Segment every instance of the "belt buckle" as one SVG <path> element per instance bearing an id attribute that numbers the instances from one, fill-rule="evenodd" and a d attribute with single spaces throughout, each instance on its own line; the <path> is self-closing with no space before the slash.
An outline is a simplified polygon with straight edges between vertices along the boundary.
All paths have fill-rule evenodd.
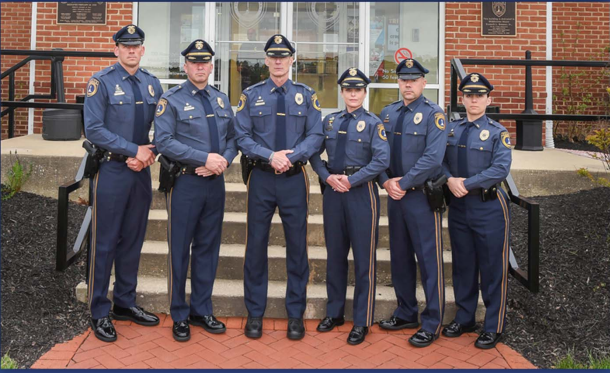
<path id="1" fill-rule="evenodd" d="M 281 172 L 280 172 L 274 169 L 274 173 L 277 175 L 279 175 L 283 173 Z"/>

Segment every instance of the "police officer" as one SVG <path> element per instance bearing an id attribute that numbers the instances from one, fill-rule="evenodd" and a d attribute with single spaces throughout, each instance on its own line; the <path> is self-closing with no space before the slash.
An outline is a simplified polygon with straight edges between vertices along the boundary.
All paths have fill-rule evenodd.
<path id="1" fill-rule="evenodd" d="M 475 331 L 475 314 L 478 302 L 478 277 L 486 310 L 483 330 L 475 343 L 476 348 L 492 349 L 501 338 L 505 319 L 510 229 L 509 199 L 506 193 L 498 186 L 509 174 L 511 162 L 510 135 L 503 126 L 485 115 L 486 108 L 491 102 L 490 93 L 494 88 L 482 74 L 472 73 L 464 78 L 459 87 L 463 94 L 462 100 L 467 112 L 467 117 L 450 123 L 447 146 L 443 167 L 450 191 L 449 231 L 451 239 L 453 266 L 453 280 L 456 303 L 458 310 L 454 320 L 442 330 L 446 337 L 459 337 L 462 333 Z"/>
<path id="2" fill-rule="evenodd" d="M 113 37 L 116 44 L 114 52 L 118 59 L 117 63 L 95 74 L 88 83 L 84 109 L 85 134 L 88 140 L 104 151 L 104 159 L 93 182 L 93 208 L 88 296 L 91 315 L 91 326 L 96 337 L 105 342 L 116 341 L 117 335 L 109 316 L 111 303 L 107 296 L 113 261 L 115 266 L 115 281 L 113 293 L 113 319 L 130 320 L 141 325 L 151 326 L 159 323 L 158 317 L 136 305 L 137 272 L 152 198 L 151 180 L 149 167 L 155 160 L 156 152 L 149 139 L 149 132 L 154 116 L 155 106 L 163 91 L 157 78 L 139 66 L 144 50 L 144 32 L 136 25 L 129 25 L 120 29 Z"/>
<path id="3" fill-rule="evenodd" d="M 227 169 L 237 154 L 234 136 L 234 117 L 228 97 L 207 82 L 213 70 L 212 57 L 215 53 L 206 41 L 199 39 L 192 42 L 182 53 L 185 58 L 184 69 L 189 79 L 165 93 L 158 104 L 156 114 L 156 143 L 160 153 L 181 165 L 180 172 L 173 187 L 166 195 L 168 215 L 169 271 L 168 291 L 170 296 L 170 311 L 173 322 L 173 337 L 180 342 L 190 340 L 189 324 L 200 326 L 212 334 L 225 332 L 226 326 L 213 316 L 211 296 L 218 263 L 225 199 L 225 189 L 223 172 Z M 186 302 L 185 291 L 190 251 L 191 273 L 191 288 L 190 307 Z"/>
<path id="4" fill-rule="evenodd" d="M 376 283 L 376 250 L 378 239 L 379 211 L 379 197 L 375 179 L 389 167 L 390 151 L 384 127 L 379 118 L 362 107 L 370 79 L 358 69 L 350 68 L 344 72 L 338 82 L 347 109 L 326 116 L 323 123 L 325 138 L 322 148 L 311 160 L 313 168 L 327 186 L 323 192 L 323 202 L 324 230 L 327 247 L 327 273 L 326 278 L 328 298 L 326 316 L 316 328 L 321 332 L 327 332 L 344 323 L 344 313 L 348 273 L 348 255 L 351 243 L 353 251 L 356 279 L 353 305 L 354 325 L 347 339 L 348 344 L 356 345 L 363 342 L 373 321 Z M 320 155 L 326 149 L 329 163 L 322 162 Z"/>
<path id="5" fill-rule="evenodd" d="M 418 308 L 416 296 L 416 255 L 426 300 L 426 307 L 421 316 L 422 327 L 408 341 L 417 348 L 430 345 L 440 334 L 444 310 L 444 281 L 443 270 L 441 213 L 433 211 L 423 191 L 425 181 L 437 179 L 442 173 L 442 162 L 447 140 L 445 116 L 441 108 L 422 95 L 426 82 L 425 76 L 429 71 L 414 59 L 405 59 L 396 67 L 399 89 L 403 99 L 386 106 L 381 113 L 383 124 L 387 126 L 388 139 L 391 149 L 391 161 L 388 173 L 380 175 L 380 183 L 389 192 L 388 209 L 392 280 L 397 298 L 398 305 L 391 318 L 380 322 L 380 327 L 391 330 L 418 327 Z"/>
<path id="6" fill-rule="evenodd" d="M 266 309 L 268 278 L 267 253 L 271 220 L 277 206 L 285 230 L 287 271 L 288 277 L 286 296 L 286 308 L 289 319 L 287 335 L 289 339 L 301 339 L 305 332 L 302 318 L 306 305 L 306 289 L 309 273 L 307 250 L 308 177 L 303 167 L 308 159 L 319 150 L 323 139 L 320 107 L 315 93 L 309 86 L 289 80 L 289 73 L 293 60 L 294 49 L 286 37 L 278 34 L 271 37 L 263 48 L 266 53 L 265 64 L 269 68 L 270 78 L 243 90 L 237 109 L 236 120 L 237 143 L 244 155 L 256 162 L 247 182 L 248 186 L 246 251 L 244 266 L 244 296 L 249 315 L 244 334 L 252 339 L 262 337 L 262 318 Z"/>

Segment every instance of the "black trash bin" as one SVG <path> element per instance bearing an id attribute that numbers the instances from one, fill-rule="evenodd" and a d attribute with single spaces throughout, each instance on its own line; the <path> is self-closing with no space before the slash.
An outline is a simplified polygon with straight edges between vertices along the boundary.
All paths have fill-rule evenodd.
<path id="1" fill-rule="evenodd" d="M 45 109 L 43 112 L 43 121 L 42 136 L 44 140 L 57 141 L 80 140 L 83 126 L 82 110 L 60 109 Z"/>

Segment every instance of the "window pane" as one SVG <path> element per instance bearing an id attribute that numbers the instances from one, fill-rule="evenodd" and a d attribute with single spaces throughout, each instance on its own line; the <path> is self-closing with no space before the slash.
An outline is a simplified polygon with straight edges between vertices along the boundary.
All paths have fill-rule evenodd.
<path id="1" fill-rule="evenodd" d="M 335 42 L 350 43 L 358 43 L 359 9 L 359 3 L 353 2 L 315 2 L 311 3 L 303 2 L 296 2 L 293 6 L 293 15 L 294 41 L 304 42 L 337 43 Z"/>
<path id="2" fill-rule="evenodd" d="M 439 7 L 438 3 L 423 2 L 419 3 L 401 2 L 383 3 L 375 2 L 371 4 L 370 43 L 370 64 L 369 69 L 370 79 L 376 83 L 395 83 L 396 79 L 395 69 L 397 65 L 395 61 L 395 53 L 402 48 L 407 48 L 406 55 L 416 59 L 425 67 L 431 71 L 427 76 L 428 83 L 438 83 L 438 35 Z"/>
<path id="3" fill-rule="evenodd" d="M 400 99 L 399 89 L 395 88 L 370 88 L 369 91 L 369 111 L 379 116 L 383 108 L 389 104 L 396 101 Z M 434 89 L 424 89 L 423 95 L 430 100 L 437 103 L 438 95 L 438 90 Z"/>
<path id="4" fill-rule="evenodd" d="M 167 78 L 172 79 L 186 79 L 186 75 L 182 70 L 184 59 L 180 54 L 193 40 L 204 37 L 205 13 L 205 3 L 167 2 L 140 2 L 139 7 L 139 25 L 146 34 L 145 46 L 146 50 L 141 62 L 142 66 L 161 79 Z"/>
<path id="5" fill-rule="evenodd" d="M 229 96 L 231 105 L 236 106 L 242 91 L 246 88 L 268 77 L 268 70 L 264 63 L 264 47 L 267 41 L 271 36 L 280 32 L 280 3 L 251 2 L 216 3 L 216 34 L 215 77 L 215 85 Z"/>

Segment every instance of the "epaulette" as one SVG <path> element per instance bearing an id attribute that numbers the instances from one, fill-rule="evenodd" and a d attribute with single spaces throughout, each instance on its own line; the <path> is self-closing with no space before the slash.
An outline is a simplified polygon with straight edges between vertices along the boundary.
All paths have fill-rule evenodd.
<path id="1" fill-rule="evenodd" d="M 311 88 L 308 86 L 304 84 L 299 82 L 294 82 L 293 80 L 293 84 L 296 86 L 298 86 L 302 87 L 310 92 L 313 92 L 312 88 Z"/>
<path id="2" fill-rule="evenodd" d="M 95 77 L 101 77 L 106 75 L 114 71 L 115 71 L 114 65 L 112 66 L 110 66 L 100 71 L 93 76 Z"/>
<path id="3" fill-rule="evenodd" d="M 172 95 L 181 89 L 182 89 L 182 85 L 177 85 L 167 90 L 163 95 L 163 96 L 168 97 Z"/>
<path id="4" fill-rule="evenodd" d="M 257 83 L 253 85 L 246 88 L 246 91 L 249 91 L 254 88 L 262 85 L 266 83 L 266 80 L 264 80 L 262 81 Z"/>
<path id="5" fill-rule="evenodd" d="M 502 131 L 507 131 L 507 129 L 498 122 L 488 117 L 488 123 L 498 128 Z"/>
<path id="6" fill-rule="evenodd" d="M 157 77 L 145 69 L 144 68 L 140 68 L 140 72 L 141 71 L 146 74 L 154 78 L 155 78 Z"/>

